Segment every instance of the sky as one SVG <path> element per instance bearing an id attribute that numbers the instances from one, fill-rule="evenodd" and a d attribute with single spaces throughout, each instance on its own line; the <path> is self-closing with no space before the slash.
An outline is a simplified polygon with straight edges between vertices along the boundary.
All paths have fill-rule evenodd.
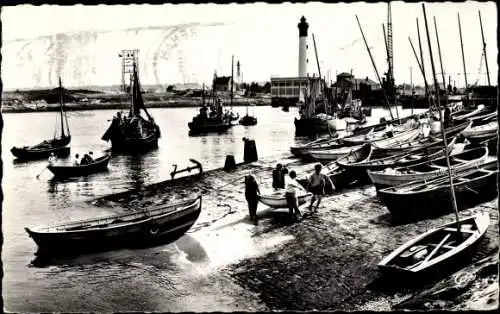
<path id="1" fill-rule="evenodd" d="M 2 77 L 5 89 L 41 87 L 50 87 L 57 83 L 57 77 L 61 76 L 66 87 L 121 84 L 121 71 L 118 53 L 121 49 L 139 48 L 140 74 L 142 84 L 210 83 L 215 70 L 220 75 L 231 75 L 231 56 L 241 63 L 242 80 L 247 81 L 267 81 L 274 76 L 298 76 L 298 21 L 303 14 L 309 23 L 308 50 L 308 73 L 318 73 L 312 37 L 314 33 L 322 74 L 335 81 L 335 73 L 352 71 L 356 77 L 369 77 L 376 81 L 376 76 L 356 20 L 357 14 L 380 75 L 387 71 L 386 53 L 382 28 L 382 24 L 387 22 L 387 3 L 346 3 L 330 4 L 310 2 L 305 4 L 268 4 L 264 3 L 220 5 L 215 4 L 197 5 L 192 4 L 65 6 L 45 5 L 41 6 L 23 5 L 2 8 L 1 16 L 3 24 Z M 487 48 L 487 55 L 490 77 L 493 82 L 497 82 L 497 14 L 495 2 L 425 3 L 436 72 L 441 73 L 433 17 L 437 23 L 444 71 L 458 87 L 464 84 L 463 68 L 457 14 L 460 16 L 469 84 L 487 84 L 484 62 L 478 76 L 482 56 L 482 42 L 478 13 L 480 9 Z M 397 84 L 406 83 L 422 84 L 423 80 L 408 40 L 409 35 L 418 51 L 416 17 L 419 21 L 427 79 L 432 80 L 428 46 L 421 3 L 406 3 L 398 1 L 391 3 L 394 45 L 394 75 Z"/>

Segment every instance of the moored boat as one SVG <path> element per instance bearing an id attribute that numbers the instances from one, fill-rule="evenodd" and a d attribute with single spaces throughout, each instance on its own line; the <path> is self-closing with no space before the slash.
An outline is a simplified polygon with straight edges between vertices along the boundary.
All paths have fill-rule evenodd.
<path id="1" fill-rule="evenodd" d="M 488 213 L 481 213 L 473 216 L 463 218 L 458 221 L 460 228 L 460 233 L 457 227 L 457 221 L 443 225 L 428 231 L 405 243 L 383 259 L 377 265 L 380 272 L 385 275 L 396 276 L 403 280 L 407 279 L 418 280 L 422 280 L 429 279 L 431 275 L 439 275 L 447 272 L 449 267 L 463 259 L 468 259 L 471 252 L 484 236 L 490 224 L 490 219 Z"/>
<path id="2" fill-rule="evenodd" d="M 390 146 L 391 144 L 396 145 L 396 144 L 414 140 L 418 137 L 420 133 L 420 129 L 417 127 L 407 127 L 403 126 L 394 132 L 389 132 L 385 130 L 374 132 L 369 133 L 362 135 L 347 137 L 344 140 L 344 142 L 350 145 L 358 145 L 366 143 L 376 143 L 380 146 Z"/>
<path id="3" fill-rule="evenodd" d="M 131 213 L 119 214 L 98 218 L 78 221 L 47 227 L 24 228 L 38 246 L 38 254 L 51 254 L 66 253 L 78 251 L 97 251 L 122 247 L 148 245 L 157 239 L 175 240 L 187 231 L 196 221 L 200 213 L 203 199 L 199 196 L 195 198 L 180 202 L 146 209 Z"/>
<path id="4" fill-rule="evenodd" d="M 131 107 L 127 117 L 118 112 L 112 120 L 111 124 L 102 137 L 102 140 L 111 142 L 111 147 L 113 152 L 128 153 L 141 153 L 158 147 L 158 140 L 161 136 L 159 127 L 155 122 L 152 116 L 148 113 L 143 100 L 141 88 L 139 81 L 138 73 L 135 62 L 133 64 L 133 79 L 131 88 L 132 92 L 131 99 Z M 141 116 L 141 109 L 146 113 L 147 119 Z"/>
<path id="5" fill-rule="evenodd" d="M 97 158 L 90 163 L 77 165 L 49 165 L 47 168 L 57 177 L 66 177 L 83 176 L 94 173 L 105 171 L 111 157 L 109 153 L 105 155 Z"/>
<path id="6" fill-rule="evenodd" d="M 335 160 L 348 154 L 355 150 L 358 150 L 363 145 L 359 145 L 357 146 L 350 146 L 340 147 L 335 149 L 321 150 L 315 150 L 309 151 L 306 153 L 314 159 L 314 160 L 321 161 L 330 161 Z"/>
<path id="7" fill-rule="evenodd" d="M 18 160 L 33 160 L 47 158 L 53 153 L 56 157 L 65 157 L 69 155 L 70 151 L 70 147 L 68 146 L 71 140 L 71 136 L 66 113 L 64 109 L 64 99 L 62 83 L 59 77 L 60 111 L 60 137 L 56 137 L 56 132 L 54 134 L 54 138 L 50 140 L 45 140 L 38 144 L 32 146 L 12 147 L 11 152 Z M 56 131 L 59 126 L 56 124 Z"/>
<path id="8" fill-rule="evenodd" d="M 484 113 L 486 109 L 487 108 L 483 105 L 478 105 L 476 108 L 467 110 L 468 109 L 461 110 L 453 113 L 452 112 L 450 116 L 453 121 L 463 121 L 479 115 Z"/>
<path id="9" fill-rule="evenodd" d="M 438 142 L 422 147 L 397 155 L 385 157 L 374 157 L 373 152 L 369 159 L 357 162 L 349 162 L 339 161 L 340 166 L 347 169 L 360 180 L 369 182 L 368 170 L 381 170 L 390 167 L 395 167 L 416 164 L 426 160 L 431 160 L 444 154 L 444 150 L 441 146 L 441 142 Z M 457 138 L 454 138 L 448 145 L 447 151 L 451 151 Z"/>
<path id="10" fill-rule="evenodd" d="M 430 159 L 425 162 L 406 166 L 391 168 L 387 168 L 383 170 L 367 170 L 370 179 L 375 186 L 377 191 L 384 188 L 407 183 L 412 181 L 431 180 L 447 173 L 446 157 Z M 489 151 L 487 147 L 479 147 L 466 150 L 460 153 L 450 156 L 450 165 L 452 172 L 469 169 L 482 164 L 487 160 Z"/>
<path id="11" fill-rule="evenodd" d="M 460 133 L 473 143 L 477 143 L 493 136 L 497 134 L 498 130 L 498 121 L 496 115 L 494 115 L 479 119 L 473 120 L 472 124 Z"/>
<path id="12" fill-rule="evenodd" d="M 377 192 L 395 220 L 412 220 L 441 215 L 441 214 L 453 212 L 453 208 L 449 198 L 450 183 L 447 175 L 444 172 L 443 175 L 432 180 L 415 181 L 382 189 Z M 455 193 L 458 210 L 464 209 L 491 198 L 497 196 L 498 159 L 461 171 L 456 171 L 453 176 L 453 185 Z"/>

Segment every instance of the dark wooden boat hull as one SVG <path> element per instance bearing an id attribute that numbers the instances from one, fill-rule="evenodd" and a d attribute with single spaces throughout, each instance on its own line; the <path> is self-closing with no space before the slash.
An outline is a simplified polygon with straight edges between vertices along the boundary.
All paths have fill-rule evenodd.
<path id="1" fill-rule="evenodd" d="M 143 223 L 133 225 L 119 230 L 111 229 L 96 230 L 91 233 L 81 234 L 77 232 L 73 234 L 60 234 L 56 233 L 48 234 L 37 233 L 25 228 L 30 237 L 34 240 L 38 247 L 37 255 L 47 256 L 104 251 L 114 249 L 129 247 L 145 247 L 154 245 L 159 243 L 164 244 L 169 243 L 176 240 L 191 228 L 198 218 L 201 212 L 201 198 L 198 206 L 193 210 L 176 213 L 164 221 L 160 221 L 156 220 L 152 221 L 146 219 Z"/>
<path id="2" fill-rule="evenodd" d="M 158 148 L 158 136 L 155 134 L 151 134 L 150 136 L 142 138 L 115 137 L 111 139 L 112 151 L 118 153 L 134 153 L 145 152 L 154 149 Z"/>
<path id="3" fill-rule="evenodd" d="M 453 212 L 453 206 L 451 202 L 450 187 L 448 183 L 437 189 L 429 190 L 424 190 L 413 193 L 391 193 L 392 188 L 382 189 L 377 192 L 381 198 L 394 219 L 398 221 L 408 221 L 437 216 Z M 489 174 L 463 183 L 457 181 L 456 179 L 460 174 L 455 177 L 454 186 L 457 206 L 458 210 L 462 210 L 484 201 L 489 200 L 497 196 L 497 182 L 498 168 L 497 161 L 481 165 L 481 168 L 492 169 L 497 169 Z M 431 183 L 436 180 L 447 180 L 447 175 L 428 182 Z M 469 170 L 462 173 L 473 173 L 473 170 Z"/>
<path id="4" fill-rule="evenodd" d="M 257 124 L 257 119 L 255 117 L 249 116 L 244 116 L 244 117 L 240 119 L 239 124 L 241 125 L 248 126 L 252 126 Z"/>
<path id="5" fill-rule="evenodd" d="M 53 152 L 56 157 L 63 158 L 69 156 L 70 152 L 70 146 L 62 146 L 44 150 L 35 150 L 28 148 L 19 148 L 13 147 L 11 150 L 12 154 L 19 160 L 30 160 L 45 159 L 49 157 Z"/>
<path id="6" fill-rule="evenodd" d="M 96 159 L 94 163 L 85 165 L 75 166 L 48 166 L 47 168 L 57 177 L 68 177 L 83 176 L 99 172 L 105 171 L 111 157 L 112 156 L 108 155 Z"/>
<path id="7" fill-rule="evenodd" d="M 193 135 L 209 133 L 221 133 L 225 132 L 230 128 L 232 127 L 232 124 L 228 123 L 215 124 L 209 123 L 196 123 L 190 122 L 189 121 L 188 126 L 190 130 L 188 135 Z"/>
<path id="8" fill-rule="evenodd" d="M 490 222 L 489 216 L 480 215 L 464 218 L 460 220 L 461 224 L 471 224 L 477 226 L 476 232 L 469 241 L 470 242 L 459 250 L 456 250 L 446 258 L 438 262 L 418 270 L 419 271 L 412 271 L 405 268 L 396 266 L 391 263 L 400 256 L 396 251 L 403 252 L 411 247 L 419 244 L 438 234 L 443 230 L 450 227 L 456 229 L 456 222 L 450 223 L 429 231 L 420 237 L 420 241 L 416 239 L 406 243 L 378 264 L 378 269 L 386 279 L 391 279 L 391 284 L 407 286 L 416 286 L 433 281 L 439 280 L 455 272 L 464 266 L 471 263 L 473 254 L 484 237 Z"/>
<path id="9" fill-rule="evenodd" d="M 324 133 L 328 133 L 330 129 L 326 120 L 319 119 L 315 118 L 303 118 L 299 119 L 295 118 L 294 122 L 295 128 L 295 134 L 298 136 L 313 136 Z"/>

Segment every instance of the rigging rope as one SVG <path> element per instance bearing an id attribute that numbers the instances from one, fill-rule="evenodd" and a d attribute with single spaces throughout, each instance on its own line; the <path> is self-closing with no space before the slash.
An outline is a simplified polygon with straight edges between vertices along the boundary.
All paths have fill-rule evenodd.
<path id="1" fill-rule="evenodd" d="M 478 75 L 476 80 L 474 84 L 474 86 L 477 86 L 479 81 L 483 65 L 484 61 L 483 62 L 484 58 L 484 53 L 482 53 L 481 56 L 480 63 L 478 71 Z"/>

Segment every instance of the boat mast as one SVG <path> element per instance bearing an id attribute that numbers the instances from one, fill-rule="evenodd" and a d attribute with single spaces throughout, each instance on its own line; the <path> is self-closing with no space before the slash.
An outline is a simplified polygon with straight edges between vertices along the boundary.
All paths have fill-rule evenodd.
<path id="1" fill-rule="evenodd" d="M 425 89 L 427 91 L 429 91 L 429 88 L 428 83 L 426 79 L 424 70 L 423 65 L 419 60 L 414 47 L 410 38 L 409 36 L 408 38 L 410 43 L 416 60 L 420 70 L 423 76 Z M 432 112 L 432 100 L 430 96 L 430 93 L 426 92 L 426 97 L 428 101 L 429 105 L 429 112 Z"/>
<path id="2" fill-rule="evenodd" d="M 314 47 L 318 70 L 319 77 L 319 81 L 321 84 L 321 79 L 322 79 L 319 61 L 317 50 L 314 33 L 312 34 Z M 326 84 L 323 84 L 323 99 L 324 103 L 325 113 L 328 114 L 326 96 L 327 98 L 326 91 Z"/>
<path id="3" fill-rule="evenodd" d="M 205 89 L 205 85 L 203 82 L 202 89 L 202 105 L 205 106 L 205 95 L 204 91 Z"/>
<path id="4" fill-rule="evenodd" d="M 63 138 L 65 137 L 64 126 L 64 121 L 63 102 L 63 94 L 61 78 L 59 76 L 59 85 L 60 103 L 60 111 L 61 133 L 62 131 L 61 137 Z"/>
<path id="5" fill-rule="evenodd" d="M 234 55 L 232 56 L 231 73 L 231 93 L 230 97 L 231 97 L 230 101 L 231 105 L 231 113 L 233 109 L 233 78 L 234 62 Z"/>
<path id="6" fill-rule="evenodd" d="M 451 199 L 456 218 L 457 228 L 458 233 L 456 234 L 461 236 L 461 228 L 459 220 L 458 212 L 453 183 L 452 171 L 450 166 L 449 155 L 447 148 L 447 142 L 446 135 L 444 130 L 444 126 L 440 103 L 439 90 L 434 64 L 432 50 L 429 33 L 426 14 L 425 7 L 424 3 L 422 5 L 423 11 L 426 31 L 429 51 L 433 76 L 434 86 L 435 88 L 439 115 L 441 127 L 441 131 L 443 139 L 444 150 L 447 164 L 449 181 L 450 185 Z"/>
<path id="7" fill-rule="evenodd" d="M 418 16 L 416 19 L 417 27 L 417 31 L 419 46 L 420 54 L 421 66 L 421 70 L 423 74 L 424 80 L 426 80 L 425 69 L 423 54 L 422 46 L 421 41 L 420 33 L 419 29 Z M 425 94 L 427 95 L 429 91 L 428 88 L 427 84 L 425 87 Z M 418 59 L 417 57 L 417 61 L 418 63 Z"/>
<path id="8" fill-rule="evenodd" d="M 387 94 L 384 88 L 377 69 L 375 64 L 369 47 L 363 32 L 358 18 L 356 14 L 356 19 L 362 35 L 366 48 L 368 52 L 378 80 L 383 92 L 389 111 L 392 120 L 393 119 L 394 119 L 391 108 L 389 100 L 387 96 Z M 399 117 L 398 115 L 398 119 L 399 121 Z"/>
<path id="9" fill-rule="evenodd" d="M 440 46 L 438 32 L 436 20 L 435 16 L 433 17 L 434 23 L 436 36 L 438 51 L 439 59 L 440 63 L 441 73 L 443 84 L 443 88 L 446 92 L 445 76 L 444 73 Z"/>
<path id="10" fill-rule="evenodd" d="M 466 91 L 468 86 L 467 80 L 467 76 L 465 59 L 464 54 L 464 49 L 462 35 L 460 17 L 458 12 L 457 14 L 458 18 L 458 22 L 460 39 L 462 56 L 464 73 L 465 85 Z"/>
<path id="11" fill-rule="evenodd" d="M 481 32 L 483 44 L 483 51 L 485 62 L 486 69 L 488 81 L 488 86 L 491 86 L 489 71 L 487 59 L 486 50 L 486 44 L 484 36 L 482 23 L 480 10 L 479 12 L 478 10 L 479 15 L 479 19 L 480 23 Z"/>

